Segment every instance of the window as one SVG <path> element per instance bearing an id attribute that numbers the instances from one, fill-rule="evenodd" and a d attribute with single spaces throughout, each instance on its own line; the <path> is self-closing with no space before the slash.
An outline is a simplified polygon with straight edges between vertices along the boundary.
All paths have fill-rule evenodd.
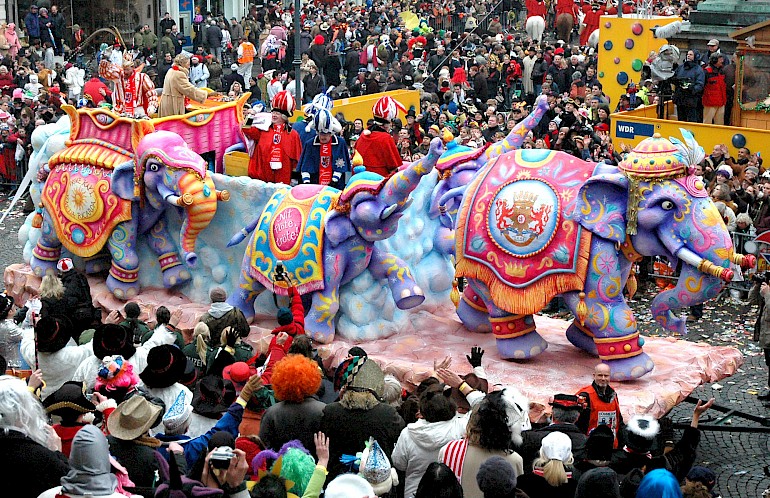
<path id="1" fill-rule="evenodd" d="M 739 79 L 741 93 L 740 95 L 742 108 L 747 109 L 753 109 L 770 96 L 770 54 L 747 53 L 741 57 L 739 67 L 739 73 L 736 79 Z"/>

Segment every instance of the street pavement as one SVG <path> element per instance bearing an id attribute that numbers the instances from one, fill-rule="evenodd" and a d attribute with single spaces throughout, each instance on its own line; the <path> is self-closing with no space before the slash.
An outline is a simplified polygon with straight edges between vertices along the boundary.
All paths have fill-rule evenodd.
<path id="1" fill-rule="evenodd" d="M 750 340 L 758 308 L 725 300 L 706 303 L 703 320 L 689 326 L 688 339 L 716 345 L 737 347 L 744 354 L 745 362 L 735 375 L 718 383 L 701 386 L 694 391 L 693 396 L 705 400 L 714 396 L 717 404 L 758 416 L 770 416 L 770 409 L 764 407 L 756 396 L 767 392 L 767 375 L 762 350 Z M 717 490 L 726 498 L 760 497 L 764 489 L 770 486 L 770 479 L 764 475 L 763 468 L 770 463 L 770 451 L 767 434 L 744 432 L 713 432 L 705 431 L 698 452 L 697 463 L 711 468 L 718 476 Z M 17 205 L 0 228 L 0 265 L 3 269 L 10 264 L 22 262 L 22 247 L 16 235 L 26 216 Z M 668 336 L 652 319 L 649 309 L 649 303 L 655 292 L 651 285 L 641 287 L 631 306 L 635 311 L 642 335 Z M 694 405 L 684 402 L 673 409 L 669 416 L 676 422 L 689 423 Z M 727 426 L 761 427 L 759 423 L 733 416 Z M 9 204 L 9 194 L 0 192 L 0 211 L 5 212 Z M 705 424 L 716 419 L 719 413 L 711 409 L 700 421 Z"/>

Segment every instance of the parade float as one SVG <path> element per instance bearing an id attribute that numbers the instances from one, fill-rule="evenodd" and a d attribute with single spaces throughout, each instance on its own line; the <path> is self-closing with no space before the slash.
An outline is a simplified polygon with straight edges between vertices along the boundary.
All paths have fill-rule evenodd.
<path id="1" fill-rule="evenodd" d="M 19 234 L 26 262 L 5 269 L 5 287 L 21 303 L 36 292 L 40 273 L 50 268 L 58 240 L 76 261 L 81 271 L 113 270 L 90 277 L 95 303 L 105 311 L 121 308 L 127 296 L 140 304 L 147 318 L 160 305 L 183 310 L 182 329 L 190 330 L 207 307 L 209 289 L 221 285 L 254 320 L 249 341 L 260 347 L 275 324 L 275 301 L 281 304 L 281 280 L 274 277 L 279 264 L 313 301 L 307 323 L 329 367 L 338 364 L 353 344 L 362 344 L 369 354 L 408 385 L 415 385 L 431 373 L 435 361 L 449 355 L 460 366 L 471 345 L 486 348 L 485 364 L 492 383 L 517 386 L 541 408 L 553 393 L 574 391 L 584 384 L 599 357 L 612 363 L 615 379 L 637 379 L 617 386 L 625 415 L 642 412 L 661 416 L 703 382 L 712 382 L 733 374 L 743 361 L 737 349 L 696 344 L 674 338 L 642 340 L 636 331 L 636 319 L 624 299 L 624 284 L 633 287 L 632 267 L 639 255 L 663 254 L 689 267 L 680 287 L 653 302 L 652 312 L 661 325 L 682 331 L 684 326 L 669 310 L 703 301 L 714 295 L 731 275 L 730 264 L 752 262 L 734 253 L 725 227 L 699 181 L 688 172 L 698 144 L 675 145 L 658 136 L 639 146 L 619 168 L 586 163 L 557 152 L 515 150 L 542 115 L 543 102 L 503 141 L 478 150 L 465 149 L 453 142 L 434 138 L 431 155 L 386 177 L 366 172 L 354 174 L 343 190 L 306 186 L 291 187 L 208 172 L 197 146 L 154 120 L 125 119 L 103 110 L 68 109 L 68 117 L 35 130 L 32 167 L 39 176 L 31 191 L 42 212 L 31 214 Z M 563 294 L 577 317 L 572 323 L 535 315 L 552 296 Z M 463 276 L 468 282 L 458 311 L 452 300 L 454 283 Z M 231 127 L 226 147 L 238 144 L 238 131 Z M 184 192 L 185 181 L 195 185 L 195 192 Z M 254 231 L 248 244 L 228 244 L 246 239 Z M 206 213 L 201 222 L 196 217 L 198 208 Z M 62 186 L 79 183 L 77 191 Z"/>

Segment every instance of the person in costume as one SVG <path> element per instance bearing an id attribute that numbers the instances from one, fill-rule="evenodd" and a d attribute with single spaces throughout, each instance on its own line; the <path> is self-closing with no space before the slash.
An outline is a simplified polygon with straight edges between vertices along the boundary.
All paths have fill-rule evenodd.
<path id="1" fill-rule="evenodd" d="M 133 117 L 147 117 L 155 113 L 158 108 L 158 98 L 155 90 L 155 86 L 149 76 L 134 66 L 134 59 L 127 51 L 122 58 L 122 66 L 112 63 L 108 60 L 102 59 L 99 65 L 99 76 L 107 80 L 114 82 L 115 86 L 113 97 L 113 109 L 116 113 L 127 114 Z"/>
<path id="2" fill-rule="evenodd" d="M 385 96 L 378 99 L 373 108 L 374 122 L 359 138 L 356 144 L 355 149 L 360 155 L 367 170 L 386 177 L 403 164 L 402 160 L 394 140 L 390 133 L 392 125 L 391 120 L 397 118 L 399 110 L 406 113 L 405 107 L 390 96 Z"/>
<path id="3" fill-rule="evenodd" d="M 180 115 L 185 113 L 185 102 L 189 99 L 202 103 L 207 99 L 208 92 L 202 88 L 198 88 L 189 80 L 190 58 L 181 54 L 175 57 L 173 66 L 166 74 L 163 87 L 163 91 L 158 112 L 158 118 L 175 115 Z"/>
<path id="4" fill-rule="evenodd" d="M 614 447 L 618 448 L 618 434 L 623 425 L 623 420 L 616 392 L 609 384 L 611 371 L 609 366 L 599 362 L 594 371 L 592 384 L 581 389 L 577 392 L 577 396 L 582 398 L 585 407 L 576 425 L 588 434 L 601 423 L 607 425 L 612 429 L 615 436 Z"/>
<path id="5" fill-rule="evenodd" d="M 288 91 L 284 90 L 277 93 L 271 103 L 272 108 L 271 121 L 244 127 L 243 130 L 246 137 L 255 142 L 248 147 L 251 152 L 248 169 L 249 177 L 268 182 L 290 184 L 291 178 L 291 173 L 295 168 L 301 155 L 301 145 L 299 135 L 291 126 L 288 121 L 295 109 L 295 100 Z"/>
<path id="6" fill-rule="evenodd" d="M 310 184 L 328 185 L 341 190 L 345 187 L 344 175 L 351 170 L 350 158 L 346 141 L 340 134 L 342 127 L 338 120 L 325 108 L 316 113 L 306 128 L 317 130 L 317 135 L 303 144 L 298 167 L 303 183 Z"/>
<path id="7" fill-rule="evenodd" d="M 65 383 L 56 391 L 46 398 L 43 404 L 47 414 L 61 417 L 60 423 L 53 425 L 53 429 L 62 440 L 62 453 L 69 458 L 73 440 L 79 430 L 94 420 L 93 413 L 96 409 L 95 405 L 84 396 L 84 386 L 82 382 L 69 381 Z"/>
<path id="8" fill-rule="evenodd" d="M 326 90 L 326 92 L 317 94 L 312 100 L 311 102 L 303 106 L 303 111 L 305 115 L 305 120 L 308 124 L 311 123 L 315 115 L 321 110 L 331 111 L 333 107 L 333 100 L 329 94 L 333 87 Z M 304 145 L 306 142 L 315 138 L 317 134 L 316 130 L 314 128 L 307 126 L 297 126 L 295 129 L 298 133 L 300 137 L 300 143 Z"/>
<path id="9" fill-rule="evenodd" d="M 599 29 L 600 17 L 605 14 L 604 7 L 599 4 L 599 3 L 595 2 L 591 4 L 586 3 L 584 7 L 584 13 L 585 15 L 583 19 L 580 34 L 580 46 L 587 46 L 590 35 L 597 29 Z"/>

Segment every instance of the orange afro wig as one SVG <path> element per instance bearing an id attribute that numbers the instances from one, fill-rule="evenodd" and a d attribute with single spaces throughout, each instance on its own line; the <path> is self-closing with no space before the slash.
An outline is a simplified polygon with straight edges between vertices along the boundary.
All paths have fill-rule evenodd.
<path id="1" fill-rule="evenodd" d="M 303 355 L 291 354 L 276 363 L 272 376 L 272 385 L 276 398 L 280 400 L 298 403 L 317 392 L 321 385 L 322 378 L 321 373 L 317 364 Z"/>

